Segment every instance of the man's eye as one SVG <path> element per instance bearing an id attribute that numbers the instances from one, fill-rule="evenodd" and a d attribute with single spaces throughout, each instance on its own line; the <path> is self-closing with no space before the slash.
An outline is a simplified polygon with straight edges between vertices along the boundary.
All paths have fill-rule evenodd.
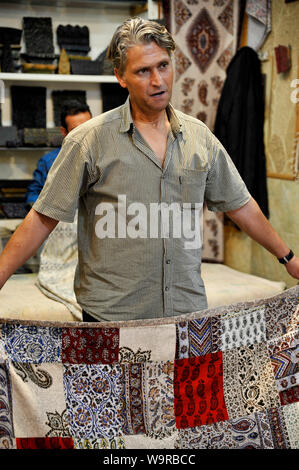
<path id="1" fill-rule="evenodd" d="M 143 74 L 147 72 L 147 69 L 141 69 L 140 71 L 139 69 L 139 74 Z"/>
<path id="2" fill-rule="evenodd" d="M 165 68 L 169 65 L 168 64 L 166 61 L 164 64 L 163 62 L 160 66 L 160 68 Z"/>

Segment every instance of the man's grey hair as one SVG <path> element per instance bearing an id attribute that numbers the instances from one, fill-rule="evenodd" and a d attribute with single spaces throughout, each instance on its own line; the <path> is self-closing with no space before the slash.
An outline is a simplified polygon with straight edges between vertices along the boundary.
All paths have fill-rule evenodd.
<path id="1" fill-rule="evenodd" d="M 175 43 L 171 35 L 165 27 L 157 22 L 150 20 L 146 20 L 136 17 L 127 20 L 120 26 L 116 30 L 107 51 L 107 57 L 118 71 L 121 76 L 124 71 L 127 58 L 127 52 L 129 48 L 137 45 L 155 42 L 160 47 L 166 50 L 169 55 L 175 50 Z"/>

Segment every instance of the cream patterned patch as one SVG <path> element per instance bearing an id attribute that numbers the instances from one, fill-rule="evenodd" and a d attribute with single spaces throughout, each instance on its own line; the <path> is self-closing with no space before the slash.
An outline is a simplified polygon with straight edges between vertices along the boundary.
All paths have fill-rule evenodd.
<path id="1" fill-rule="evenodd" d="M 231 317 L 222 321 L 222 350 L 227 350 L 244 346 L 256 343 L 260 343 L 266 340 L 266 329 L 264 315 L 264 309 L 253 309 L 247 313 Z"/>
<path id="2" fill-rule="evenodd" d="M 176 330 L 175 325 L 162 325 L 158 328 L 150 326 L 149 327 L 121 328 L 119 335 L 119 354 L 121 362 L 136 362 L 136 356 L 152 361 L 160 362 L 173 360 L 175 356 L 176 338 Z"/>
<path id="3" fill-rule="evenodd" d="M 223 372 L 224 394 L 229 418 L 236 419 L 251 413 L 261 411 L 266 408 L 276 407 L 280 405 L 278 392 L 275 384 L 271 362 L 264 344 L 257 344 L 230 350 L 223 352 Z"/>
<path id="4" fill-rule="evenodd" d="M 176 431 L 176 427 L 174 411 L 173 378 L 174 367 L 173 363 L 168 362 L 166 363 L 149 363 L 145 365 L 145 381 L 144 395 L 145 409 L 147 410 L 146 433 L 148 436 L 158 439 L 163 439 L 171 436 Z"/>

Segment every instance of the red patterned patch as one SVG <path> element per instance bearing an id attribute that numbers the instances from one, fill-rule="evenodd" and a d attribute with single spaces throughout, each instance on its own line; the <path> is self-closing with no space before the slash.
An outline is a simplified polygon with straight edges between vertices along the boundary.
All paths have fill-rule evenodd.
<path id="1" fill-rule="evenodd" d="M 119 342 L 119 329 L 115 328 L 62 328 L 62 362 L 66 362 L 72 364 L 78 364 L 82 363 L 87 364 L 112 364 L 118 362 Z"/>
<path id="2" fill-rule="evenodd" d="M 178 429 L 199 426 L 216 422 L 228 420 L 228 415 L 224 400 L 223 383 L 223 372 L 222 351 L 201 356 L 177 360 L 175 361 L 174 380 L 174 388 L 176 425 Z"/>
<path id="3" fill-rule="evenodd" d="M 39 438 L 16 438 L 17 449 L 74 449 L 73 439 L 69 437 L 41 437 Z"/>
<path id="4" fill-rule="evenodd" d="M 297 402 L 299 402 L 299 386 L 295 386 L 287 390 L 281 391 L 279 395 L 280 395 L 280 399 L 281 405 L 285 405 Z"/>

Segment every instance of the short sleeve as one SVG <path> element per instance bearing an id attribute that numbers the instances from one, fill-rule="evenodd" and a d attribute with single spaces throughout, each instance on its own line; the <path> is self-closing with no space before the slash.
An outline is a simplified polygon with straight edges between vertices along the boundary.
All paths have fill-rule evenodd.
<path id="1" fill-rule="evenodd" d="M 212 211 L 216 211 L 225 212 L 238 209 L 244 205 L 250 200 L 251 196 L 245 184 L 230 157 L 219 141 L 216 138 L 212 145 L 213 153 L 213 158 L 206 182 L 205 199 L 208 209 Z"/>
<path id="2" fill-rule="evenodd" d="M 67 222 L 73 222 L 77 207 L 79 197 L 85 193 L 90 183 L 90 163 L 88 150 L 83 143 L 80 144 L 70 139 L 65 139 L 62 147 L 48 174 L 46 182 L 41 192 L 39 197 L 33 206 L 36 211 L 56 220 Z"/>

